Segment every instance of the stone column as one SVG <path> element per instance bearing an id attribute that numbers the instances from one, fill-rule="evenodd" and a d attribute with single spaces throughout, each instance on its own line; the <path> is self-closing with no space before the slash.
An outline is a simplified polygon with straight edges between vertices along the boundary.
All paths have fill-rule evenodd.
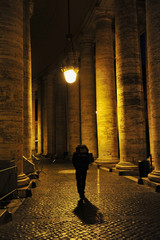
<path id="1" fill-rule="evenodd" d="M 119 134 L 120 148 L 120 162 L 116 167 L 119 169 L 136 169 L 139 161 L 146 159 L 146 139 L 145 126 L 144 105 L 143 84 L 141 68 L 141 64 L 140 51 L 138 31 L 137 21 L 136 4 L 136 0 L 132 0 L 130 1 L 126 0 L 122 1 L 116 0 L 116 16 L 115 20 L 116 36 L 116 65 L 117 87 L 117 95 L 118 117 Z"/>
<path id="2" fill-rule="evenodd" d="M 35 152 L 35 146 L 36 132 L 35 133 L 36 129 L 35 130 L 36 126 L 36 103 L 37 99 L 35 98 L 37 98 L 36 93 L 37 92 L 36 89 L 37 91 L 35 84 L 36 83 L 33 83 L 32 92 L 32 151 Z"/>
<path id="3" fill-rule="evenodd" d="M 47 94 L 47 86 L 46 81 L 47 83 L 47 78 L 48 77 L 44 76 L 42 78 L 41 98 L 42 108 L 42 116 L 41 114 L 42 120 L 42 151 L 44 155 L 47 155 L 48 151 L 48 139 L 47 122 L 47 96 L 46 98 Z"/>
<path id="4" fill-rule="evenodd" d="M 42 97 L 43 99 L 42 90 L 42 79 L 40 79 L 42 78 L 38 79 L 38 95 L 37 93 L 38 97 L 38 154 L 42 153 Z"/>
<path id="5" fill-rule="evenodd" d="M 66 109 L 66 83 L 64 80 L 64 78 L 62 72 L 58 72 L 56 78 L 56 153 L 58 156 L 58 158 L 62 158 L 64 156 L 64 152 L 67 152 L 67 131 L 66 126 L 67 128 Z"/>
<path id="6" fill-rule="evenodd" d="M 92 38 L 88 35 L 84 35 L 81 40 L 81 53 L 80 72 L 80 76 L 79 74 L 80 82 L 80 88 L 81 110 L 81 132 L 82 144 L 84 144 L 88 147 L 90 152 L 93 153 L 94 158 L 97 158 L 97 138 L 96 117 L 96 99 L 95 80 L 94 51 Z"/>
<path id="7" fill-rule="evenodd" d="M 53 155 L 56 153 L 56 95 L 55 78 L 55 73 L 51 72 L 47 75 L 46 88 L 46 98 L 47 116 L 46 114 L 47 120 L 47 143 L 48 141 L 47 148 L 47 153 Z"/>
<path id="8" fill-rule="evenodd" d="M 23 47 L 24 69 L 24 118 L 24 129 L 23 138 L 24 142 L 23 147 L 23 154 L 26 158 L 31 159 L 32 149 L 32 85 L 31 66 L 31 48 L 30 29 L 30 19 L 32 15 L 32 10 L 31 1 L 29 0 L 24 0 L 24 9 L 23 13 L 24 18 L 23 35 Z"/>
<path id="9" fill-rule="evenodd" d="M 149 126 L 150 140 L 150 147 L 151 147 L 150 151 L 152 155 L 153 165 L 155 170 L 148 175 L 149 179 L 160 183 L 160 113 L 159 109 L 160 103 L 160 78 L 159 80 L 160 72 L 160 1 L 156 0 L 146 0 L 146 19 L 147 41 L 147 46 L 148 78 L 148 89 L 149 93 L 148 96 L 148 100 L 150 108 Z"/>
<path id="10" fill-rule="evenodd" d="M 118 138 L 117 123 L 116 100 L 115 82 L 114 63 L 113 37 L 112 28 L 112 21 L 109 15 L 108 17 L 104 9 L 98 8 L 96 14 L 96 85 L 97 107 L 97 119 L 98 141 L 98 157 L 97 161 L 116 163 L 118 162 Z"/>
<path id="11" fill-rule="evenodd" d="M 70 158 L 72 157 L 73 153 L 74 152 L 77 145 L 80 144 L 80 111 L 79 92 L 79 78 L 77 78 L 76 82 L 67 85 L 67 136 L 68 134 L 67 138 L 68 144 L 67 142 L 68 148 L 68 153 Z M 65 79 L 64 80 L 65 82 Z"/>
<path id="12" fill-rule="evenodd" d="M 18 169 L 18 187 L 25 186 L 29 183 L 29 179 L 23 172 L 23 0 L 15 0 L 11 1 L 1 0 L 0 3 L 1 14 L 0 21 L 1 33 L 0 40 L 0 160 L 14 160 L 16 165 Z"/>
<path id="13" fill-rule="evenodd" d="M 48 155 L 55 154 L 56 152 L 56 118 L 55 114 L 56 110 L 55 93 L 54 73 L 50 72 L 52 73 L 46 73 L 44 77 L 43 75 L 43 85 L 42 94 L 43 98 L 42 103 L 42 113 L 43 141 L 43 152 L 45 155 L 50 154 Z"/>

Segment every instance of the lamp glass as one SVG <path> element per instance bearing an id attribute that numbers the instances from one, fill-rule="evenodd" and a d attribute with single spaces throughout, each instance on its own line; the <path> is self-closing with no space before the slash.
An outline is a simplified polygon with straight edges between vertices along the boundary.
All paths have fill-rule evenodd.
<path id="1" fill-rule="evenodd" d="M 72 69 L 64 71 L 64 75 L 66 80 L 66 82 L 71 83 L 72 83 L 76 81 L 77 73 Z"/>

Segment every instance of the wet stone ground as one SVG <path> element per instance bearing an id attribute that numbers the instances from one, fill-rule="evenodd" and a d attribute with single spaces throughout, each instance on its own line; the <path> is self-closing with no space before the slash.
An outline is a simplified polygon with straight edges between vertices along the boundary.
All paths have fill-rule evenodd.
<path id="1" fill-rule="evenodd" d="M 99 169 L 95 166 L 91 165 L 87 175 L 86 188 L 86 198 L 83 203 L 79 203 L 79 197 L 77 192 L 75 179 L 74 170 L 71 164 L 57 163 L 52 164 L 50 163 L 44 165 L 40 174 L 39 180 L 37 180 L 37 187 L 32 190 L 32 196 L 26 199 L 13 216 L 13 220 L 6 224 L 0 226 L 0 240 L 8 240 L 51 239 L 110 239 L 119 240 L 123 239 L 144 240 L 154 240 L 160 239 L 160 193 L 156 193 L 152 188 L 138 184 L 122 176 L 119 176 L 114 173 Z"/>

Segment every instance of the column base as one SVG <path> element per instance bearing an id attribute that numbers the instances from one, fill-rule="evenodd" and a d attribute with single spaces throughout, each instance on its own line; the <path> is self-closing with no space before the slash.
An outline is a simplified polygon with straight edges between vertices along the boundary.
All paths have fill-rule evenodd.
<path id="1" fill-rule="evenodd" d="M 129 170 L 133 171 L 136 170 L 134 171 L 138 170 L 138 166 L 137 166 L 130 162 L 120 162 L 116 165 L 116 169 L 123 170 Z"/>
<path id="2" fill-rule="evenodd" d="M 119 159 L 118 158 L 106 159 L 102 159 L 98 158 L 93 162 L 99 166 L 108 167 L 106 168 L 112 169 L 114 166 L 115 168 L 115 166 L 119 161 Z"/>
<path id="3" fill-rule="evenodd" d="M 160 171 L 157 171 L 155 170 L 150 173 L 148 175 L 149 180 L 160 183 Z"/>
<path id="4" fill-rule="evenodd" d="M 100 164 L 106 163 L 104 164 L 108 163 L 106 164 L 116 164 L 120 161 L 119 160 L 118 158 L 111 158 L 109 159 L 105 158 L 107 159 L 97 158 L 95 161 L 95 163 Z"/>
<path id="5" fill-rule="evenodd" d="M 26 174 L 22 173 L 23 174 L 19 174 L 17 180 L 17 186 L 18 188 L 25 187 L 25 186 L 29 185 L 30 181 L 30 179 Z"/>

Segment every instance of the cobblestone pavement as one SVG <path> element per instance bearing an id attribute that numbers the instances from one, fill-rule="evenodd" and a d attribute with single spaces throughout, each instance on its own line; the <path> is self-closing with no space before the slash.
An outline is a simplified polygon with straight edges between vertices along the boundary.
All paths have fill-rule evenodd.
<path id="1" fill-rule="evenodd" d="M 152 188 L 143 185 L 139 185 L 129 179 L 101 169 L 99 169 L 95 166 L 90 166 L 87 177 L 86 188 L 86 199 L 84 203 L 78 203 L 79 197 L 77 193 L 75 179 L 74 170 L 71 164 L 63 164 L 56 163 L 54 164 L 46 164 L 43 168 L 38 181 L 37 179 L 37 187 L 32 190 L 32 197 L 27 198 L 14 214 L 11 222 L 0 226 L 0 240 L 5 240 L 50 239 L 121 239 L 144 239 L 149 240 L 160 239 L 160 193 L 156 193 Z"/>

